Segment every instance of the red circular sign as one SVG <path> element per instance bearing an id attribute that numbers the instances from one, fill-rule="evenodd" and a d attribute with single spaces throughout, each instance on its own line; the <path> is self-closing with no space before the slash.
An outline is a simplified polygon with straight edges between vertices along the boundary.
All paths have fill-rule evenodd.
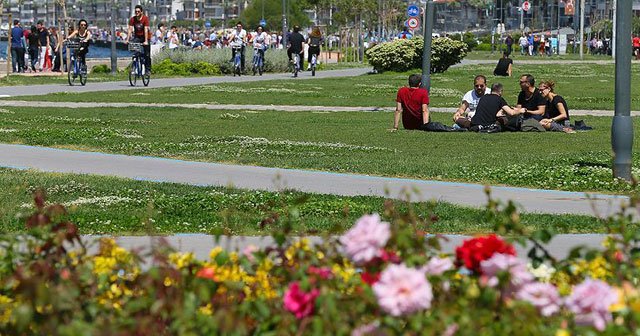
<path id="1" fill-rule="evenodd" d="M 529 11 L 530 7 L 530 5 L 529 1 L 524 1 L 522 4 L 522 9 L 525 11 Z"/>
<path id="2" fill-rule="evenodd" d="M 414 29 L 418 27 L 419 25 L 419 20 L 417 18 L 413 17 L 412 17 L 408 19 L 407 24 L 410 29 Z"/>

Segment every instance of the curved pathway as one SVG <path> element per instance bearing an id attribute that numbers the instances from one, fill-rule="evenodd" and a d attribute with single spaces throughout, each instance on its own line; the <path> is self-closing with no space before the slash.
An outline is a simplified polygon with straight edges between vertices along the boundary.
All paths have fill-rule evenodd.
<path id="1" fill-rule="evenodd" d="M 406 199 L 409 193 L 412 201 L 438 200 L 466 206 L 481 207 L 486 204 L 485 186 L 476 184 L 384 177 L 294 169 L 286 169 L 186 161 L 153 157 L 130 156 L 58 149 L 21 145 L 0 144 L 0 166 L 21 169 L 32 169 L 51 172 L 105 175 L 152 181 L 214 186 L 232 186 L 244 189 L 272 190 L 293 189 L 305 192 L 351 196 L 363 195 Z M 493 197 L 503 201 L 512 200 L 520 204 L 525 212 L 606 216 L 619 209 L 622 203 L 628 203 L 628 198 L 623 196 L 547 190 L 494 186 L 491 190 Z"/>
<path id="2" fill-rule="evenodd" d="M 262 76 L 242 76 L 238 77 L 226 76 L 204 77 L 170 78 L 164 78 L 156 79 L 152 78 L 148 87 L 141 86 L 131 87 L 128 81 L 91 83 L 89 77 L 89 83 L 85 86 L 71 86 L 64 84 L 53 84 L 41 85 L 0 87 L 0 97 L 10 97 L 30 95 L 41 95 L 53 93 L 68 92 L 87 92 L 144 89 L 208 84 L 227 83 L 248 82 L 263 81 L 288 78 L 292 80 L 300 80 L 320 78 L 328 78 L 358 76 L 370 72 L 372 68 L 355 68 L 349 69 L 318 71 L 315 77 L 311 76 L 310 72 L 302 72 L 297 79 L 291 78 L 291 73 L 269 73 Z"/>

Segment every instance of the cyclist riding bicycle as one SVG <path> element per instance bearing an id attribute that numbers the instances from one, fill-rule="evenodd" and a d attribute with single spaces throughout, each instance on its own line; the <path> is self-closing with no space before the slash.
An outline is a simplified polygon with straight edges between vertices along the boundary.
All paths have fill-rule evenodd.
<path id="1" fill-rule="evenodd" d="M 316 63 L 320 52 L 320 46 L 323 42 L 323 37 L 319 27 L 315 26 L 307 39 L 307 44 L 309 45 L 308 52 L 308 66 L 307 71 L 311 70 L 312 58 L 314 54 L 316 57 Z"/>
<path id="2" fill-rule="evenodd" d="M 256 30 L 256 34 L 253 38 L 253 46 L 261 55 L 263 61 L 265 60 L 264 55 L 267 48 L 267 46 L 266 41 L 268 37 L 267 33 L 263 31 L 263 27 L 262 26 L 258 26 Z"/>
<path id="3" fill-rule="evenodd" d="M 86 71 L 86 55 L 88 52 L 89 46 L 89 42 L 92 35 L 89 30 L 87 20 L 81 19 L 78 23 L 78 29 L 74 31 L 67 37 L 67 41 L 76 38 L 80 40 L 81 47 L 75 52 L 77 58 L 82 66 L 83 71 Z"/>
<path id="4" fill-rule="evenodd" d="M 234 60 L 237 50 L 240 50 L 241 67 L 241 71 L 245 72 L 244 71 L 245 65 L 245 47 L 247 40 L 247 34 L 246 30 L 244 30 L 241 22 L 238 22 L 234 31 L 230 34 L 229 39 L 230 43 L 229 44 L 232 49 L 232 54 L 231 63 Z"/>
<path id="5" fill-rule="evenodd" d="M 304 51 L 303 45 L 305 40 L 302 34 L 300 34 L 300 27 L 296 25 L 293 30 L 288 39 L 288 45 L 287 54 L 290 62 L 292 62 L 292 53 L 302 54 Z M 303 69 L 303 57 L 299 57 L 299 69 Z"/>
<path id="6" fill-rule="evenodd" d="M 126 42 L 128 44 L 130 40 L 137 43 L 142 43 L 144 52 L 143 57 L 147 75 L 151 69 L 150 44 L 149 43 L 150 36 L 149 23 L 149 18 L 143 14 L 143 7 L 140 5 L 136 5 L 134 11 L 135 15 L 130 18 L 128 25 L 128 32 Z"/>

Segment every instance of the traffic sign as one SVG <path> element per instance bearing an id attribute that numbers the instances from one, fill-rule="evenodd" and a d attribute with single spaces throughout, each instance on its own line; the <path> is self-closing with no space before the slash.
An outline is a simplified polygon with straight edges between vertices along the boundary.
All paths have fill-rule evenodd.
<path id="1" fill-rule="evenodd" d="M 420 10 L 418 6 L 416 5 L 409 5 L 407 9 L 407 15 L 410 17 L 416 17 L 420 14 Z"/>
<path id="2" fill-rule="evenodd" d="M 407 24 L 408 28 L 412 29 L 416 29 L 419 25 L 419 21 L 418 18 L 414 17 L 412 17 L 407 20 Z"/>
<path id="3" fill-rule="evenodd" d="M 530 9 L 530 5 L 529 1 L 524 1 L 522 4 L 522 9 L 525 11 L 529 11 Z"/>
<path id="4" fill-rule="evenodd" d="M 265 19 L 261 19 L 259 23 L 260 25 L 264 27 L 265 25 L 266 27 L 266 21 Z"/>
<path id="5" fill-rule="evenodd" d="M 207 28 L 211 28 L 211 22 L 210 21 L 206 21 L 205 23 L 205 27 Z"/>

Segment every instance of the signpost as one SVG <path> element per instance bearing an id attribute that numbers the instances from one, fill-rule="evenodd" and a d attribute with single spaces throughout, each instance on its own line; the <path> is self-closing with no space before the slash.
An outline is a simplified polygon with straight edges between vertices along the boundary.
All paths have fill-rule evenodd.
<path id="1" fill-rule="evenodd" d="M 259 24 L 263 27 L 267 26 L 266 25 L 266 21 L 264 18 L 260 20 Z"/>
<path id="2" fill-rule="evenodd" d="M 419 26 L 419 19 L 415 17 L 412 17 L 407 20 L 407 24 L 408 28 L 412 29 L 413 30 L 418 28 Z"/>
<path id="3" fill-rule="evenodd" d="M 524 1 L 522 4 L 522 8 L 523 10 L 528 12 L 530 9 L 530 5 L 529 1 Z"/>
<path id="4" fill-rule="evenodd" d="M 420 14 L 420 8 L 416 5 L 412 5 L 409 5 L 407 9 L 407 16 L 410 17 L 418 17 Z"/>

